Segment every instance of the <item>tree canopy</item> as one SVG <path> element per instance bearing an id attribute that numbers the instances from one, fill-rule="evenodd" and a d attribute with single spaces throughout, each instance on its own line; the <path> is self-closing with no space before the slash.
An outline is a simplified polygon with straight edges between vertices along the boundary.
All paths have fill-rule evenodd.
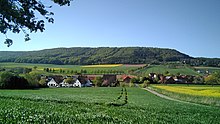
<path id="1" fill-rule="evenodd" d="M 220 72 L 218 71 L 216 72 L 215 72 L 205 78 L 205 82 L 208 84 L 212 84 L 212 85 L 216 84 L 220 84 Z"/>
<path id="2" fill-rule="evenodd" d="M 54 13 L 48 10 L 53 6 L 48 6 L 44 4 L 41 0 L 0 0 L 0 32 L 4 34 L 5 34 L 9 31 L 13 32 L 14 33 L 19 33 L 22 31 L 25 35 L 25 41 L 26 41 L 30 40 L 29 33 L 27 33 L 27 30 L 31 31 L 30 32 L 30 33 L 39 31 L 42 32 L 45 30 L 45 21 L 49 21 L 47 22 L 52 23 L 54 22 L 54 19 L 51 17 L 55 14 Z M 68 5 L 69 7 L 71 0 L 50 0 L 57 4 L 61 6 Z M 4 43 L 7 44 L 8 47 L 12 45 L 13 41 L 6 36 L 6 39 Z M 42 18 L 37 17 L 36 15 L 38 12 L 41 16 L 42 14 Z"/>
<path id="3" fill-rule="evenodd" d="M 53 64 L 68 64 L 77 65 L 100 64 L 113 64 L 111 63 L 120 64 L 144 64 L 149 63 L 153 64 L 166 62 L 185 61 L 183 60 L 194 59 L 189 56 L 178 51 L 171 49 L 152 48 L 138 47 L 123 47 L 119 48 L 115 47 L 107 47 L 91 48 L 87 47 L 87 48 L 74 47 L 72 48 L 59 48 L 49 49 L 37 51 L 19 52 L 19 51 L 14 52 L 0 51 L 0 62 L 7 62 L 26 63 L 30 63 Z"/>

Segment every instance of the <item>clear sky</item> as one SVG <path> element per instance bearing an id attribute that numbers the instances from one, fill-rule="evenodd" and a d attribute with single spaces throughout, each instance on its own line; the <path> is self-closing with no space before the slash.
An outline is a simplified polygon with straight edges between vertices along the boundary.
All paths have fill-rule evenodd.
<path id="1" fill-rule="evenodd" d="M 187 54 L 194 57 L 216 57 L 220 58 L 220 0 L 74 0 L 69 7 L 60 7 L 55 4 L 51 10 L 55 13 L 54 17 L 56 23 L 52 24 L 46 24 L 46 30 L 42 33 L 35 33 L 31 34 L 31 41 L 27 42 L 24 42 L 24 35 L 21 33 L 20 35 L 7 33 L 8 37 L 14 40 L 14 44 L 9 48 L 4 44 L 5 36 L 0 33 L 0 42 L 1 40 L 0 49 L 2 51 L 24 51 L 37 50 L 61 47 L 120 47 L 133 46 L 148 47 L 171 48 Z M 50 5 L 52 3 L 45 3 Z"/>

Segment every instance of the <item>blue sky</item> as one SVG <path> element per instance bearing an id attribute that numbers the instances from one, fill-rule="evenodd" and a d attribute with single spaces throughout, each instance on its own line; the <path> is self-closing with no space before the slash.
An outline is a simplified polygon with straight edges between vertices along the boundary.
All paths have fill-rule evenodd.
<path id="1" fill-rule="evenodd" d="M 1 40 L 0 49 L 2 51 L 24 51 L 37 50 L 61 47 L 121 47 L 132 46 L 149 47 L 168 48 L 175 49 L 194 57 L 216 57 L 220 58 L 220 0 L 74 0 L 70 7 L 60 7 L 54 4 L 51 10 L 55 13 L 54 17 L 56 23 L 52 24 L 46 24 L 46 30 L 42 33 L 31 33 L 31 41 L 27 42 L 24 42 L 24 34 L 14 34 L 8 33 L 7 36 L 14 40 L 14 44 L 9 48 L 3 44 L 5 37 L 4 35 L 0 34 L 0 42 Z M 51 5 L 52 3 L 49 2 L 45 4 Z"/>

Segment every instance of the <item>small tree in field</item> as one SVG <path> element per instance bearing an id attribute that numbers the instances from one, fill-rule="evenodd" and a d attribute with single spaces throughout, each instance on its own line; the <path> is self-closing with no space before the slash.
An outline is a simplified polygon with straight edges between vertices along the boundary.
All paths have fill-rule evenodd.
<path id="1" fill-rule="evenodd" d="M 34 66 L 33 69 L 36 70 L 37 68 L 37 66 Z"/>
<path id="2" fill-rule="evenodd" d="M 96 77 L 94 81 L 94 83 L 96 87 L 100 87 L 102 84 L 102 77 Z"/>
<path id="3" fill-rule="evenodd" d="M 206 77 L 205 80 L 206 84 L 211 84 L 213 86 L 215 84 L 220 84 L 220 72 L 214 72 L 214 73 Z"/>
<path id="4" fill-rule="evenodd" d="M 129 81 L 132 83 L 139 83 L 139 79 L 135 78 L 133 78 Z"/>
<path id="5" fill-rule="evenodd" d="M 40 74 L 32 72 L 32 73 L 27 74 L 25 75 L 25 79 L 27 79 L 27 81 L 28 81 L 30 86 L 33 87 L 39 87 L 39 81 L 41 80 L 40 75 Z"/>
<path id="6" fill-rule="evenodd" d="M 46 80 L 46 78 L 41 78 L 39 82 L 39 87 L 47 87 Z"/>
<path id="7" fill-rule="evenodd" d="M 0 87 L 3 88 L 5 87 L 5 83 L 9 81 L 10 77 L 14 76 L 14 74 L 10 72 L 3 72 L 2 74 L 1 72 L 0 79 Z"/>
<path id="8" fill-rule="evenodd" d="M 135 87 L 135 85 L 131 80 L 129 83 L 129 87 Z"/>
<path id="9" fill-rule="evenodd" d="M 145 80 L 144 83 L 141 84 L 141 87 L 144 88 L 148 87 L 150 83 L 148 80 Z"/>
<path id="10" fill-rule="evenodd" d="M 211 84 L 212 86 L 217 82 L 216 78 L 212 75 L 210 75 L 206 77 L 205 80 L 206 84 Z"/>

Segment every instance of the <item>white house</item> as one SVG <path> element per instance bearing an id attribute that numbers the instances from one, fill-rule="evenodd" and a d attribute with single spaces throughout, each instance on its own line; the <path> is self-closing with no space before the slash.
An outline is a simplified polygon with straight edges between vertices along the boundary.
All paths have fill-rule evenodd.
<path id="1" fill-rule="evenodd" d="M 79 80 L 77 79 L 73 85 L 73 87 L 81 87 L 81 84 Z"/>
<path id="2" fill-rule="evenodd" d="M 64 79 L 59 85 L 61 87 L 69 87 L 69 83 L 66 83 Z"/>
<path id="3" fill-rule="evenodd" d="M 66 82 L 65 83 L 65 78 L 62 83 L 59 84 L 59 87 L 81 87 L 81 84 L 79 80 L 78 79 L 72 84 L 73 83 L 70 84 Z"/>
<path id="4" fill-rule="evenodd" d="M 58 85 L 54 79 L 53 78 L 46 84 L 50 87 L 57 87 Z"/>

